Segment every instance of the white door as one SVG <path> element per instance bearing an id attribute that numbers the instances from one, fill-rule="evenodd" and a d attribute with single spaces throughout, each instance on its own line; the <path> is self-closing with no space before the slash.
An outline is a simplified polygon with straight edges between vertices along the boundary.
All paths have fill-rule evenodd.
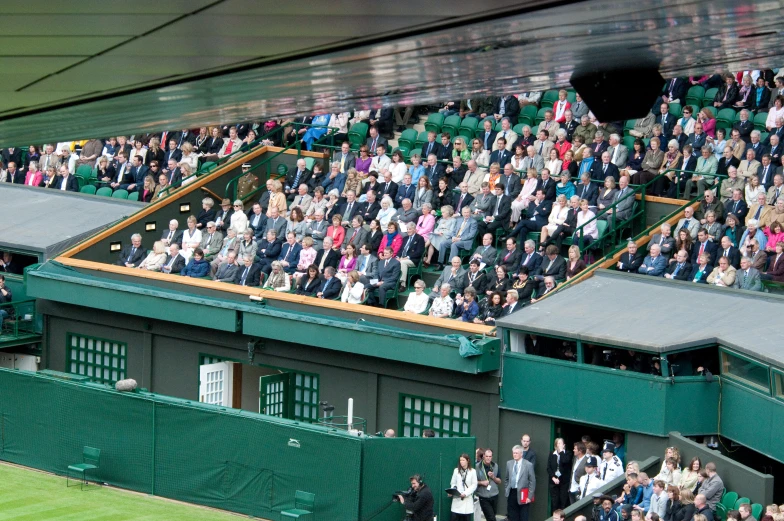
<path id="1" fill-rule="evenodd" d="M 200 366 L 200 383 L 199 400 L 200 402 L 230 407 L 232 403 L 232 374 L 233 364 L 226 362 L 220 362 Z"/>

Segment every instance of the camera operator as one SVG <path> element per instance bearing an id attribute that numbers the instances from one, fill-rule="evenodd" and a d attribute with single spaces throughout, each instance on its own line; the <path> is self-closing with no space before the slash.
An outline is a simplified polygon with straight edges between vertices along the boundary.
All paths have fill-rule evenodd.
<path id="1" fill-rule="evenodd" d="M 432 494 L 428 486 L 423 482 L 422 478 L 418 473 L 410 477 L 411 489 L 405 495 L 401 494 L 397 494 L 397 500 L 405 507 L 407 514 L 406 520 L 417 521 L 432 521 L 434 514 L 433 508 L 434 502 Z"/>

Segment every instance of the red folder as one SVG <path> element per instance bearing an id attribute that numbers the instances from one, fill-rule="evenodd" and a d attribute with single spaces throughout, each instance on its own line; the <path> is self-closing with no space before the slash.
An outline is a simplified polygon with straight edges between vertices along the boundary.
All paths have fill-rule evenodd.
<path id="1" fill-rule="evenodd" d="M 519 490 L 520 497 L 519 500 L 520 504 L 525 504 L 526 502 L 529 498 L 529 488 L 526 487 Z"/>

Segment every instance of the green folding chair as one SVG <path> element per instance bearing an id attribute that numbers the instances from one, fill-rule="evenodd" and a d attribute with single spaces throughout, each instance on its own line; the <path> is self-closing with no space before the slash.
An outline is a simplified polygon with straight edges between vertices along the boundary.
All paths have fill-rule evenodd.
<path id="1" fill-rule="evenodd" d="M 682 101 L 684 105 L 690 105 L 695 108 L 700 107 L 705 94 L 705 89 L 700 85 L 695 85 L 690 87 L 685 98 L 686 99 Z"/>
<path id="2" fill-rule="evenodd" d="M 478 118 L 474 117 L 467 117 L 463 119 L 457 134 L 464 137 L 468 140 L 470 140 L 474 138 L 479 122 Z"/>
<path id="3" fill-rule="evenodd" d="M 295 493 L 295 505 L 293 509 L 281 510 L 281 519 L 306 519 L 313 520 L 314 516 L 315 494 L 297 490 Z"/>
<path id="4" fill-rule="evenodd" d="M 134 192 L 129 193 L 127 199 L 131 201 L 138 201 L 140 196 L 140 192 L 136 191 Z"/>
<path id="5" fill-rule="evenodd" d="M 734 510 L 738 510 L 741 504 L 751 504 L 751 502 L 749 498 L 743 497 L 737 500 L 733 508 Z"/>
<path id="6" fill-rule="evenodd" d="M 678 118 L 682 117 L 682 105 L 679 103 L 670 103 L 669 106 L 669 112 L 674 116 Z"/>
<path id="7" fill-rule="evenodd" d="M 553 89 L 545 92 L 542 97 L 540 101 L 540 106 L 543 107 L 552 108 L 553 104 L 559 99 L 558 96 L 559 91 L 557 89 Z"/>
<path id="8" fill-rule="evenodd" d="M 444 119 L 443 123 L 441 127 L 441 133 L 449 132 L 450 136 L 454 137 L 458 135 L 458 130 L 462 123 L 462 118 L 458 115 L 453 115 Z"/>
<path id="9" fill-rule="evenodd" d="M 86 165 L 79 165 L 76 170 L 75 175 L 78 176 L 84 177 L 85 179 L 89 179 L 92 175 L 92 168 L 88 165 L 84 164 Z"/>
<path id="10" fill-rule="evenodd" d="M 735 492 L 725 492 L 720 502 L 727 510 L 733 509 L 735 504 L 738 499 L 738 494 Z"/>
<path id="11" fill-rule="evenodd" d="M 68 465 L 66 474 L 67 480 L 66 485 L 69 486 L 69 482 L 71 471 L 78 475 L 81 474 L 80 487 L 83 491 L 84 486 L 88 485 L 87 476 L 87 471 L 99 470 L 99 465 L 101 450 L 95 448 L 84 446 L 83 451 L 83 463 Z"/>
<path id="12" fill-rule="evenodd" d="M 702 103 L 702 107 L 711 106 L 715 97 L 719 90 L 718 88 L 712 88 L 705 91 L 703 96 Z"/>
<path id="13" fill-rule="evenodd" d="M 534 123 L 537 126 L 540 122 L 544 121 L 544 116 L 546 111 L 548 110 L 552 110 L 552 108 L 550 107 L 542 107 L 542 108 L 538 110 Z"/>
<path id="14" fill-rule="evenodd" d="M 366 140 L 368 131 L 368 127 L 367 123 L 363 122 L 358 122 L 351 126 L 348 133 L 348 139 L 351 145 L 355 145 L 359 146 L 364 145 Z"/>
<path id="15" fill-rule="evenodd" d="M 533 125 L 536 118 L 537 113 L 537 109 L 536 105 L 530 104 L 524 107 L 518 119 L 519 122 L 530 126 Z"/>
<path id="16" fill-rule="evenodd" d="M 416 147 L 420 147 L 420 148 L 427 142 L 428 132 L 429 131 L 422 131 L 424 132 L 420 132 L 416 140 L 415 145 Z"/>
<path id="17" fill-rule="evenodd" d="M 756 130 L 763 131 L 767 131 L 766 122 L 768 116 L 768 112 L 761 112 L 756 114 L 754 118 L 754 126 Z"/>
<path id="18" fill-rule="evenodd" d="M 415 129 L 405 129 L 402 133 L 398 141 L 399 146 L 403 147 L 407 147 L 412 150 L 416 144 L 418 134 Z"/>

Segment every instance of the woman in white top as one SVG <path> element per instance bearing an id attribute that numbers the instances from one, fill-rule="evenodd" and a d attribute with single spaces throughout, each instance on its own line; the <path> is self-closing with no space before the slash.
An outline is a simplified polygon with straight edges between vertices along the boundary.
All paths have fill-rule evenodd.
<path id="1" fill-rule="evenodd" d="M 589 210 L 589 201 L 583 198 L 580 202 L 580 210 L 577 215 L 576 229 L 578 229 L 585 224 L 585 226 L 582 230 L 582 235 L 578 231 L 576 239 L 580 241 L 579 245 L 581 249 L 585 247 L 598 238 L 598 230 L 595 218 L 595 213 Z"/>
<path id="2" fill-rule="evenodd" d="M 757 202 L 757 197 L 760 193 L 765 194 L 766 192 L 764 186 L 760 185 L 759 176 L 755 174 L 749 178 L 748 182 L 745 187 L 745 199 L 748 206 L 750 207 Z"/>
<path id="3" fill-rule="evenodd" d="M 389 171 L 392 175 L 392 181 L 399 184 L 403 181 L 404 175 L 408 172 L 408 168 L 400 151 L 395 151 L 392 155 L 392 159 L 391 163 L 388 168 Z"/>
<path id="4" fill-rule="evenodd" d="M 161 271 L 161 268 L 165 262 L 167 256 L 166 253 L 166 248 L 162 241 L 156 241 L 153 246 L 152 250 L 137 268 L 150 271 Z"/>
<path id="5" fill-rule="evenodd" d="M 418 314 L 422 313 L 426 310 L 429 299 L 428 295 L 424 293 L 425 285 L 424 281 L 422 279 L 418 279 L 415 283 L 415 292 L 408 295 L 408 298 L 404 307 L 404 311 L 411 313 Z"/>
<path id="6" fill-rule="evenodd" d="M 677 462 L 675 458 L 667 458 L 664 463 L 666 465 L 654 479 L 654 481 L 659 480 L 664 481 L 669 486 L 678 486 L 681 479 L 681 471 L 678 467 Z"/>
<path id="7" fill-rule="evenodd" d="M 142 164 L 144 164 L 146 157 L 147 152 L 147 148 L 143 146 L 143 142 L 139 139 L 134 140 L 134 146 L 130 153 L 129 160 L 133 158 L 138 155 L 142 157 Z"/>
<path id="8" fill-rule="evenodd" d="M 545 164 L 545 168 L 547 168 L 550 173 L 551 178 L 559 177 L 561 169 L 562 162 L 559 158 L 558 150 L 552 148 L 549 153 L 549 157 Z"/>
<path id="9" fill-rule="evenodd" d="M 363 284 L 359 281 L 360 275 L 356 270 L 353 270 L 348 273 L 347 282 L 343 290 L 341 297 L 341 301 L 345 303 L 357 304 L 361 304 L 365 288 Z"/>
<path id="10" fill-rule="evenodd" d="M 230 219 L 230 227 L 234 229 L 238 237 L 241 236 L 244 231 L 248 228 L 249 221 L 243 209 L 243 202 L 239 199 L 234 201 L 233 206 L 234 211 Z"/>
<path id="11" fill-rule="evenodd" d="M 552 232 L 553 233 L 557 227 L 565 223 L 568 213 L 570 208 L 565 194 L 561 194 L 556 198 L 556 202 L 553 204 L 552 209 L 548 218 L 548 224 L 542 227 L 541 234 L 540 243 L 544 243 Z"/>
<path id="12" fill-rule="evenodd" d="M 460 495 L 453 497 L 451 508 L 451 521 L 470 521 L 474 512 L 474 507 L 473 494 L 476 490 L 477 486 L 477 479 L 475 469 L 471 467 L 471 461 L 469 455 L 464 453 L 459 458 L 458 465 L 454 472 L 450 483 L 451 487 L 457 490 Z"/>
<path id="13" fill-rule="evenodd" d="M 766 127 L 769 132 L 776 128 L 776 121 L 778 117 L 784 117 L 784 96 L 778 95 L 774 100 L 774 105 L 769 108 L 768 115 L 766 121 Z"/>
<path id="14" fill-rule="evenodd" d="M 192 173 L 198 171 L 198 155 L 194 151 L 193 145 L 189 142 L 185 141 L 181 146 L 182 156 L 179 163 L 180 167 L 184 164 L 188 164 Z"/>
<path id="15" fill-rule="evenodd" d="M 472 142 L 471 157 L 472 160 L 476 161 L 478 168 L 484 173 L 486 173 L 490 162 L 490 152 L 484 149 L 483 146 L 482 141 L 478 139 L 474 139 Z"/>
<path id="16" fill-rule="evenodd" d="M 393 202 L 389 196 L 384 196 L 381 202 L 381 209 L 378 213 L 376 218 L 379 220 L 382 229 L 386 229 L 390 221 L 396 212 L 394 208 Z"/>
<path id="17" fill-rule="evenodd" d="M 350 112 L 344 112 L 337 114 L 332 114 L 328 123 L 328 127 L 336 129 L 335 131 L 335 135 L 342 134 L 346 135 L 348 132 L 348 124 L 350 116 Z"/>
<path id="18" fill-rule="evenodd" d="M 202 239 L 202 234 L 200 230 L 196 228 L 197 220 L 195 216 L 192 215 L 187 218 L 187 229 L 183 232 L 181 254 L 187 259 L 189 259 L 194 249 L 199 247 Z"/>

